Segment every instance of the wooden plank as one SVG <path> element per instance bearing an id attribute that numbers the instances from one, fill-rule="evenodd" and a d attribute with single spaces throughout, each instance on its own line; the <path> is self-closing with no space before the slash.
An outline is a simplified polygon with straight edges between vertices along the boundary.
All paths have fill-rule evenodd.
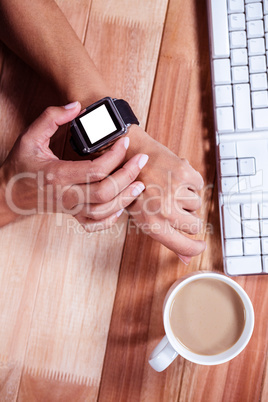
<path id="1" fill-rule="evenodd" d="M 98 390 L 98 385 L 101 374 L 106 342 L 116 286 L 121 254 L 115 246 L 122 248 L 122 244 L 116 243 L 110 233 L 100 233 L 96 235 L 84 234 L 79 225 L 71 218 L 67 217 L 62 226 L 58 228 L 53 237 L 49 235 L 46 245 L 47 252 L 42 265 L 42 269 L 32 322 L 24 364 L 24 373 L 22 377 L 19 400 L 27 400 L 27 396 L 33 393 L 38 396 L 37 400 L 45 400 L 51 395 L 57 395 L 65 400 L 72 400 L 70 395 L 76 395 L 76 401 L 95 400 Z M 51 382 L 51 389 L 43 385 Z"/>
<path id="2" fill-rule="evenodd" d="M 159 244 L 133 230 L 128 235 L 121 267 L 116 298 L 109 335 L 99 399 L 105 402 L 110 395 L 113 401 L 136 400 L 155 401 L 172 401 L 177 399 L 184 372 L 184 359 L 178 359 L 165 373 L 157 374 L 148 365 L 148 356 L 164 334 L 161 313 L 165 294 L 172 283 L 185 273 L 199 268 L 201 257 L 195 258 L 188 267 L 182 264 L 174 254 Z M 212 112 L 207 118 L 205 127 L 203 108 L 211 108 L 210 95 L 204 96 L 204 92 L 210 88 L 209 74 L 208 45 L 204 43 L 199 53 L 199 30 L 203 29 L 206 22 L 200 7 L 198 11 L 200 19 L 198 27 L 194 24 L 195 2 L 175 1 L 169 3 L 167 16 L 150 109 L 147 131 L 155 138 L 180 156 L 188 158 L 194 167 L 205 175 L 206 183 L 212 183 L 215 175 L 215 168 L 213 146 L 213 139 L 207 135 L 212 128 Z M 204 195 L 209 203 L 204 204 L 202 215 L 206 223 L 211 199 L 211 187 L 207 187 Z M 210 160 L 210 168 L 206 171 L 204 161 Z M 201 98 L 200 86 L 203 90 Z"/>
<path id="3" fill-rule="evenodd" d="M 38 289 L 43 264 L 44 254 L 49 252 L 45 247 L 47 237 L 53 244 L 53 238 L 57 236 L 56 217 L 41 216 L 28 218 L 21 222 L 2 228 L 0 233 L 2 250 L 1 257 L 1 279 L 0 287 L 1 321 L 0 332 L 1 344 L 0 357 L 1 361 L 0 368 L 0 400 L 15 400 L 21 380 L 22 387 L 30 385 L 30 379 L 33 379 L 33 387 L 36 391 L 36 377 L 32 377 L 27 366 L 22 381 L 20 377 L 23 369 L 24 361 L 36 298 L 38 291 L 43 292 L 42 283 Z M 56 104 L 55 95 L 29 68 L 7 49 L 3 46 L 4 60 L 1 78 L 0 101 L 1 141 L 1 160 L 3 160 L 19 134 L 47 105 Z M 80 8 L 72 2 L 62 2 L 67 7 L 66 14 L 70 14 L 73 25 L 77 24 L 81 36 L 85 34 L 86 29 L 88 13 L 84 13 L 85 9 L 81 8 L 78 18 L 75 23 L 76 10 Z M 51 255 L 56 254 L 60 256 L 67 254 L 64 246 L 60 251 L 54 249 Z M 89 9 L 90 2 L 86 0 L 84 4 Z M 73 388 L 77 391 L 78 385 L 74 384 Z M 81 16 L 85 17 L 83 24 Z M 29 400 L 24 392 L 25 399 Z M 73 13 L 70 12 L 73 5 Z M 58 268 L 54 266 L 54 271 Z M 29 381 L 25 381 L 26 376 Z"/>
<path id="4" fill-rule="evenodd" d="M 83 44 L 86 36 L 87 26 L 91 5 L 92 0 L 79 0 L 79 2 L 71 0 L 56 0 L 56 2 L 62 11 L 79 38 Z"/>
<path id="5" fill-rule="evenodd" d="M 70 219 L 63 217 L 57 232 L 53 231 L 48 239 L 49 252 L 44 259 L 42 270 L 25 360 L 25 368 L 22 378 L 19 396 L 19 400 L 25 400 L 28 395 L 37 395 L 39 401 L 51 396 L 71 401 L 71 396 L 77 392 L 76 400 L 96 400 L 102 367 L 117 281 L 120 262 L 125 236 L 126 218 L 122 217 L 115 234 L 114 228 L 106 233 L 87 236 L 79 234 L 76 229 L 67 232 Z M 94 2 L 93 2 L 87 34 L 86 45 L 91 54 L 92 45 L 99 55 L 107 53 L 105 36 L 99 36 L 99 26 L 103 20 L 102 29 L 110 38 L 111 30 L 118 29 L 122 43 L 117 40 L 116 49 L 109 49 L 110 59 L 117 60 L 117 52 L 123 53 L 128 43 L 129 35 L 138 36 L 135 40 L 139 45 L 146 30 L 143 26 L 142 33 L 131 19 L 130 28 L 125 21 L 118 28 L 108 22 L 98 14 L 99 18 L 94 13 Z M 109 80 L 115 74 L 124 75 L 124 79 L 119 81 L 116 89 L 123 94 L 125 83 L 131 78 L 135 83 L 138 79 L 138 71 L 128 71 L 129 59 L 121 57 L 121 63 L 112 63 L 113 69 L 109 68 Z M 151 52 L 149 61 L 145 50 L 136 54 L 131 52 L 133 65 L 138 65 L 151 75 L 152 86 L 158 55 Z M 143 101 L 133 89 L 128 98 L 133 97 L 140 110 Z M 156 43 L 154 26 L 148 33 L 152 38 L 147 44 Z M 98 58 L 93 51 L 94 62 L 98 65 Z M 150 90 L 145 100 L 149 106 Z M 69 383 L 65 389 L 61 383 Z M 49 383 L 51 387 L 49 391 L 45 385 Z M 158 48 L 160 43 L 160 35 L 158 34 Z M 128 4 L 124 4 L 126 14 Z M 101 10 L 97 1 L 98 13 Z M 65 308 L 72 305 L 71 309 Z"/>
<path id="6" fill-rule="evenodd" d="M 206 226 L 202 236 L 206 237 L 208 249 L 201 257 L 193 259 L 188 267 L 183 266 L 172 253 L 142 235 L 138 236 L 134 231 L 128 234 L 119 278 L 118 287 L 109 335 L 99 400 L 104 402 L 110 396 L 112 400 L 172 401 L 211 401 L 220 400 L 229 401 L 246 400 L 254 401 L 259 399 L 264 368 L 267 340 L 267 303 L 256 295 L 257 289 L 264 297 L 267 280 L 262 278 L 251 278 L 238 280 L 251 297 L 259 316 L 253 338 L 245 351 L 232 362 L 216 367 L 204 367 L 195 365 L 179 358 L 163 373 L 159 374 L 154 372 L 147 363 L 149 355 L 164 334 L 161 313 L 165 293 L 173 282 L 187 272 L 194 271 L 198 269 L 222 271 L 222 264 L 217 197 L 217 188 L 214 188 L 215 176 L 215 161 L 207 31 L 205 2 L 170 0 L 150 111 L 148 126 L 148 132 L 179 155 L 187 158 L 193 166 L 203 174 L 206 185 L 202 195 L 204 200 L 201 212 Z"/>
<path id="7" fill-rule="evenodd" d="M 156 67 L 163 26 L 166 12 L 167 0 L 162 1 L 157 0 L 130 2 L 126 0 L 100 0 L 92 2 L 88 31 L 85 45 L 95 64 L 106 80 L 109 86 L 113 89 L 115 96 L 122 97 L 130 102 L 142 125 L 145 126 L 155 74 Z"/>
<path id="8" fill-rule="evenodd" d="M 18 391 L 25 353 L 32 320 L 32 316 L 37 292 L 42 262 L 45 255 L 45 239 L 48 233 L 48 221 L 43 217 L 26 218 L 23 222 L 11 224 L 0 230 L 0 243 L 2 247 L 0 258 L 0 358 L 0 399 L 4 401 L 7 397 L 11 400 L 15 399 Z"/>

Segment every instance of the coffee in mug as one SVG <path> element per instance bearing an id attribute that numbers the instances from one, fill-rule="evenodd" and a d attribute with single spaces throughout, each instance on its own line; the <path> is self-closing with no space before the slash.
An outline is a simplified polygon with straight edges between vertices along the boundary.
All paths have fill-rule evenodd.
<path id="1" fill-rule="evenodd" d="M 240 285 L 230 278 L 222 274 L 206 271 L 200 271 L 183 277 L 173 284 L 166 296 L 163 308 L 163 319 L 165 331 L 165 336 L 155 348 L 149 358 L 149 364 L 157 371 L 162 371 L 169 366 L 174 359 L 179 355 L 196 364 L 213 365 L 224 363 L 232 359 L 242 351 L 250 340 L 254 326 L 254 313 L 251 301 L 246 293 Z"/>
<path id="2" fill-rule="evenodd" d="M 213 278 L 199 278 L 183 287 L 175 296 L 172 302 L 169 313 L 171 329 L 177 340 L 182 343 L 184 347 L 195 353 L 203 355 L 213 355 L 221 353 L 230 348 L 238 341 L 243 331 L 245 324 L 245 309 L 242 300 L 236 291 L 226 283 Z"/>

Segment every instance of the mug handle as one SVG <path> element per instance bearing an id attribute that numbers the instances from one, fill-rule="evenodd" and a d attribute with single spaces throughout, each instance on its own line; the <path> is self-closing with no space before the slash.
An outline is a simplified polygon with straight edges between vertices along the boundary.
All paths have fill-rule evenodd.
<path id="1" fill-rule="evenodd" d="M 160 372 L 166 369 L 173 361 L 178 355 L 176 351 L 172 346 L 168 340 L 167 336 L 165 335 L 160 342 L 156 347 L 151 354 L 149 358 L 149 363 L 153 369 L 157 371 L 158 372 Z"/>

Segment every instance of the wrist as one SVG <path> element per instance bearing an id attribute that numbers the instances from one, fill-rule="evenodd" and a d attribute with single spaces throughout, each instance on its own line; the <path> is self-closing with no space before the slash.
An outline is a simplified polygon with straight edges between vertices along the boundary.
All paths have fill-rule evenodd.
<path id="1" fill-rule="evenodd" d="M 145 153 L 151 156 L 155 145 L 157 142 L 141 127 L 135 124 L 132 125 L 131 125 L 127 132 L 126 136 L 128 136 L 130 140 L 130 144 L 129 148 L 127 152 L 127 158 L 129 158 L 133 156 L 138 153 Z"/>
<path id="2" fill-rule="evenodd" d="M 89 72 L 94 67 L 90 66 L 92 67 L 83 73 L 84 79 L 82 79 L 80 73 L 77 80 L 75 79 L 69 81 L 68 85 L 64 94 L 64 102 L 72 102 L 78 100 L 81 104 L 82 110 L 90 105 L 103 98 L 108 96 L 115 97 L 111 95 L 113 92 L 108 86 L 97 71 L 95 71 L 94 79 L 89 82 L 88 78 Z"/>

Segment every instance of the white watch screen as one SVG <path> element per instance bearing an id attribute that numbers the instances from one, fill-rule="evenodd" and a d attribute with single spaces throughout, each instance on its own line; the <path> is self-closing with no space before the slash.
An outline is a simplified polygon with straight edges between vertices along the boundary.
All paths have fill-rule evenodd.
<path id="1" fill-rule="evenodd" d="M 91 143 L 93 144 L 110 134 L 117 130 L 117 129 L 105 105 L 104 104 L 89 113 L 80 118 L 80 121 Z"/>

